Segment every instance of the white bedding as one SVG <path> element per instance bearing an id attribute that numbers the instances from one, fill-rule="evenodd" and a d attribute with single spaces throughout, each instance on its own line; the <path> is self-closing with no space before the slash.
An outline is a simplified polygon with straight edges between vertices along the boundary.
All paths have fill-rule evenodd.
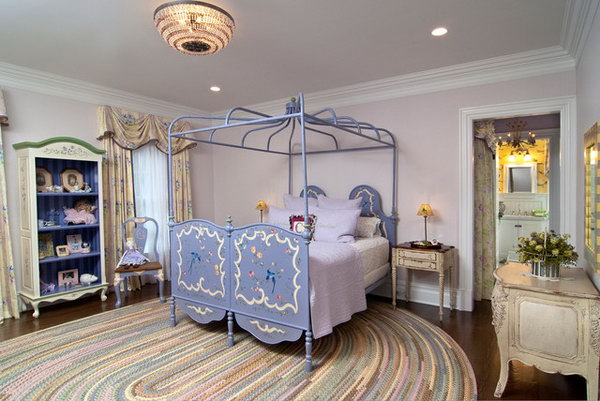
<path id="1" fill-rule="evenodd" d="M 309 247 L 311 294 L 310 298 L 312 329 L 314 338 L 318 338 L 331 333 L 334 326 L 349 320 L 353 314 L 366 309 L 365 288 L 387 273 L 387 262 L 389 250 L 388 242 L 385 238 L 378 237 L 366 239 L 361 239 L 351 244 L 313 241 Z"/>
<path id="2" fill-rule="evenodd" d="M 386 238 L 378 236 L 380 237 L 364 238 L 357 238 L 356 242 L 348 244 L 359 252 L 363 268 L 364 288 L 366 288 L 378 280 L 386 275 L 389 270 L 389 242 Z"/>

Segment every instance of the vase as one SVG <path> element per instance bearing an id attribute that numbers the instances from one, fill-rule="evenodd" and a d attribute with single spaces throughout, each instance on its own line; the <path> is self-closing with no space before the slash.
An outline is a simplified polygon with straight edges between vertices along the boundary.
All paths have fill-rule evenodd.
<path id="1" fill-rule="evenodd" d="M 560 279 L 560 266 L 553 264 L 546 264 L 542 261 L 543 262 L 531 262 L 531 268 L 532 268 L 531 272 L 534 277 L 545 279 Z"/>

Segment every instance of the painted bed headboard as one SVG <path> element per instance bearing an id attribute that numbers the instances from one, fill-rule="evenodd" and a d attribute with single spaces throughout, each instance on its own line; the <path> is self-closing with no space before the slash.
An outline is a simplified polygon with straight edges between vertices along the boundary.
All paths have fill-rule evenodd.
<path id="1" fill-rule="evenodd" d="M 361 198 L 361 216 L 368 217 L 378 217 L 381 221 L 380 229 L 384 237 L 388 239 L 392 245 L 396 245 L 396 220 L 393 216 L 387 215 L 383 212 L 381 204 L 381 197 L 378 191 L 367 185 L 358 185 L 350 192 L 349 199 L 354 199 Z M 307 192 L 309 197 L 315 198 L 319 195 L 326 196 L 325 192 L 318 186 L 311 185 L 307 187 Z M 304 190 L 301 190 L 300 196 L 304 197 Z"/>

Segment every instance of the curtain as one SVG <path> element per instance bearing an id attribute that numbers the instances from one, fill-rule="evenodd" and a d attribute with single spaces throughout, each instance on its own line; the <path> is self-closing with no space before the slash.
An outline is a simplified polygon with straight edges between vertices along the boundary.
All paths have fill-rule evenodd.
<path id="1" fill-rule="evenodd" d="M 150 144 L 137 149 L 133 151 L 133 170 L 135 194 L 135 206 L 137 217 L 152 217 L 158 222 L 158 236 L 156 241 L 158 256 L 157 261 L 161 263 L 165 269 L 167 281 L 170 276 L 169 260 L 168 256 L 169 244 L 168 210 L 167 171 L 167 156 Z M 153 238 L 156 234 L 152 224 L 147 224 L 149 238 Z M 142 280 L 154 281 L 154 277 L 144 276 Z M 147 246 L 153 246 L 153 241 L 148 241 Z M 146 248 L 145 252 L 152 251 Z"/>
<path id="2" fill-rule="evenodd" d="M 132 158 L 131 151 L 119 146 L 108 136 L 103 141 L 103 147 L 106 152 L 103 163 L 103 199 L 105 251 L 106 274 L 108 283 L 112 283 L 114 279 L 114 271 L 123 252 L 122 223 L 128 218 L 135 216 Z"/>
<path id="3" fill-rule="evenodd" d="M 474 149 L 474 268 L 475 300 L 490 299 L 494 284 L 493 272 L 496 266 L 496 175 L 495 152 L 496 143 L 494 133 L 493 120 L 476 124 L 475 128 Z"/>
<path id="4" fill-rule="evenodd" d="M 172 161 L 172 171 L 174 187 L 174 202 L 175 220 L 179 222 L 193 218 L 192 217 L 192 200 L 190 174 L 190 164 L 187 149 L 185 151 L 175 154 Z"/>
<path id="5" fill-rule="evenodd" d="M 8 120 L 2 91 L 0 91 L 0 206 L 2 209 L 0 219 L 0 298 L 1 304 L 0 319 L 0 323 L 3 323 L 5 318 L 19 318 L 18 301 L 16 287 L 15 272 L 13 262 L 8 216 L 6 186 L 3 145 L 2 140 L 2 126 L 8 126 Z"/>
<path id="6" fill-rule="evenodd" d="M 121 226 L 124 220 L 135 215 L 135 205 L 134 186 L 135 176 L 132 165 L 132 150 L 138 149 L 152 142 L 155 148 L 164 153 L 168 152 L 168 127 L 172 119 L 170 119 L 109 106 L 98 106 L 99 139 L 103 140 L 105 150 L 107 150 L 105 176 L 104 178 L 106 185 L 112 185 L 111 191 L 105 190 L 105 205 L 106 221 L 111 220 L 111 224 L 106 226 L 105 230 L 108 279 L 112 282 L 113 271 L 122 252 Z M 173 163 L 174 200 L 175 217 L 179 222 L 192 217 L 191 201 L 191 188 L 188 150 L 196 146 L 194 143 L 176 138 L 172 140 Z M 174 125 L 174 131 L 180 132 L 191 128 L 189 123 L 180 121 Z M 162 187 L 154 182 L 154 191 L 168 193 L 166 184 Z M 134 289 L 139 285 L 133 281 L 131 285 Z M 106 205 L 111 206 L 108 211 Z"/>
<path id="7" fill-rule="evenodd" d="M 98 112 L 99 126 L 99 140 L 109 135 L 121 147 L 127 149 L 137 149 L 151 142 L 155 142 L 155 146 L 164 153 L 168 153 L 168 127 L 172 120 L 170 119 L 109 106 L 99 106 Z M 183 140 L 175 137 L 172 141 L 172 149 L 173 153 L 178 153 L 196 146 L 194 142 Z M 178 121 L 174 126 L 174 131 L 183 131 L 191 128 L 188 122 Z"/>

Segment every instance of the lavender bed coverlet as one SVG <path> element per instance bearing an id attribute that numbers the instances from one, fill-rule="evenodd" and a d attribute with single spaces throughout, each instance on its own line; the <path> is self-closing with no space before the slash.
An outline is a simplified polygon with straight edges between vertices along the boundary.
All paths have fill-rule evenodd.
<path id="1" fill-rule="evenodd" d="M 318 338 L 332 333 L 332 328 L 336 325 L 350 320 L 352 315 L 367 308 L 362 263 L 359 252 L 350 245 L 343 243 L 336 243 L 313 241 L 309 247 L 311 292 L 310 297 L 312 329 L 314 338 Z"/>

